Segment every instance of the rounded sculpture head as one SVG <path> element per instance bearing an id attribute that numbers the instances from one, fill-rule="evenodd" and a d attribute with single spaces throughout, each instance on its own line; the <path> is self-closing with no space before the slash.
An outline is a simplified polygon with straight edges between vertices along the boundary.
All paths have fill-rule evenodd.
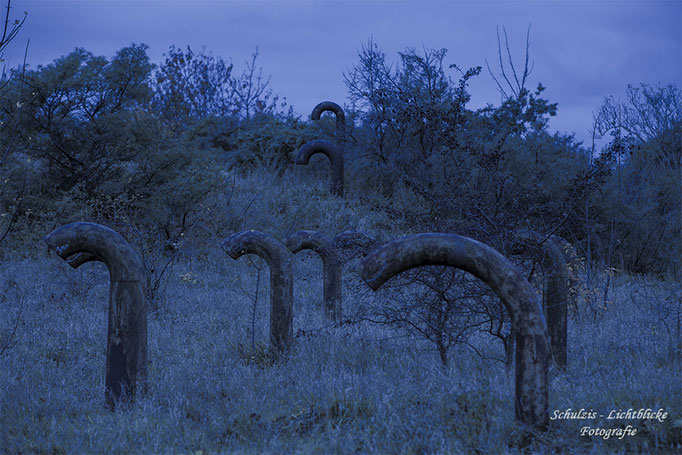
<path id="1" fill-rule="evenodd" d="M 331 142 L 324 140 L 314 140 L 307 143 L 299 149 L 295 163 L 299 165 L 307 165 L 312 156 L 318 153 L 324 154 L 330 161 L 333 167 L 343 163 L 343 156 L 340 150 Z"/>
<path id="2" fill-rule="evenodd" d="M 259 231 L 251 230 L 237 233 L 231 235 L 220 242 L 221 248 L 231 257 L 235 260 L 245 254 L 255 254 L 263 258 L 272 266 L 277 263 L 283 262 L 288 256 L 288 251 L 281 242 L 269 235 Z"/>
<path id="3" fill-rule="evenodd" d="M 345 115 L 343 109 L 338 104 L 331 101 L 324 101 L 315 106 L 312 112 L 311 117 L 312 120 L 318 120 L 321 118 L 321 114 L 326 111 L 332 111 L 336 116 L 337 124 L 345 124 Z"/>
<path id="4" fill-rule="evenodd" d="M 122 236 L 107 227 L 93 223 L 79 222 L 66 225 L 55 230 L 44 238 L 50 249 L 54 249 L 58 255 L 74 268 L 91 261 L 102 261 L 108 266 L 110 276 L 109 311 L 107 336 L 105 390 L 107 404 L 112 408 L 123 398 L 134 400 L 138 380 L 144 380 L 147 375 L 147 311 L 145 293 L 146 276 L 140 256 Z"/>
<path id="5" fill-rule="evenodd" d="M 77 268 L 84 263 L 97 260 L 105 263 L 108 267 L 112 281 L 145 281 L 145 275 L 144 270 L 140 256 L 122 236 L 110 228 L 95 223 L 83 222 L 76 222 L 58 228 L 44 238 L 49 248 L 53 250 L 72 267 Z"/>
<path id="6" fill-rule="evenodd" d="M 300 165 L 307 165 L 311 157 L 316 154 L 321 153 L 328 157 L 331 165 L 332 193 L 342 196 L 344 184 L 344 160 L 342 151 L 329 141 L 321 140 L 315 140 L 307 143 L 300 149 L 295 160 L 295 164 Z"/>
<path id="7" fill-rule="evenodd" d="M 317 252 L 319 254 L 323 254 L 326 248 L 330 245 L 331 241 L 328 237 L 316 231 L 308 230 L 301 230 L 289 235 L 285 240 L 285 244 L 292 253 L 297 253 L 304 249 L 310 249 Z"/>

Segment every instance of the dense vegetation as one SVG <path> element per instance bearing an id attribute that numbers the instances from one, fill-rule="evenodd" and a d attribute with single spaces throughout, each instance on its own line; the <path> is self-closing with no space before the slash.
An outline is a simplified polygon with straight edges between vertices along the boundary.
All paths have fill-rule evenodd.
<path id="1" fill-rule="evenodd" d="M 595 111 L 594 134 L 611 138 L 604 150 L 593 150 L 568 135 L 548 132 L 548 121 L 560 108 L 545 97 L 542 84 L 530 89 L 528 66 L 513 72 L 502 67 L 496 81 L 505 101 L 479 109 L 468 108 L 468 83 L 483 71 L 480 67 L 463 69 L 449 63 L 446 49 L 404 50 L 393 65 L 372 41 L 361 47 L 356 64 L 344 75 L 348 90 L 346 138 L 338 138 L 330 116 L 314 123 L 296 116 L 273 90 L 257 64 L 257 50 L 239 75 L 233 65 L 206 51 L 171 47 L 160 65 L 150 62 L 145 45 L 134 44 L 107 58 L 79 49 L 46 65 L 4 74 L 0 86 L 0 220 L 3 302 L 0 343 L 12 374 L 0 387 L 17 399 L 16 408 L 3 399 L 1 413 L 19 422 L 0 442 L 17 451 L 169 451 L 219 450 L 230 447 L 251 451 L 333 447 L 338 451 L 483 451 L 564 449 L 579 439 L 563 427 L 529 442 L 511 422 L 511 379 L 505 367 L 513 351 L 508 317 L 492 292 L 460 272 L 434 266 L 408 275 L 373 298 L 353 277 L 347 278 L 348 308 L 336 332 L 317 314 L 318 284 L 298 280 L 296 299 L 297 349 L 289 365 L 272 364 L 257 341 L 267 319 L 262 288 L 267 270 L 259 260 L 251 261 L 244 276 L 231 270 L 231 260 L 215 251 L 216 242 L 233 232 L 254 228 L 280 239 L 299 229 L 315 229 L 332 236 L 346 229 L 360 229 L 381 240 L 417 232 L 451 232 L 475 238 L 510 256 L 535 285 L 540 281 L 533 259 L 516 254 L 512 235 L 521 228 L 568 239 L 581 258 L 574 268 L 570 370 L 555 374 L 553 406 L 564 408 L 582 400 L 604 408 L 673 406 L 674 376 L 680 360 L 679 295 L 673 284 L 680 281 L 681 231 L 682 94 L 677 86 L 630 86 L 624 103 L 608 97 Z M 150 307 L 151 392 L 136 410 L 106 414 L 99 410 L 102 356 L 99 350 L 105 311 L 89 312 L 90 301 L 105 302 L 104 291 L 92 283 L 106 282 L 101 269 L 75 279 L 46 274 L 46 284 L 34 287 L 29 280 L 57 267 L 41 258 L 44 235 L 60 225 L 84 219 L 115 228 L 143 254 Z M 328 165 L 318 156 L 305 171 L 293 165 L 295 154 L 305 142 L 323 137 L 343 142 L 346 156 L 346 193 L 343 199 L 328 194 Z M 645 438 L 621 445 L 610 441 L 581 442 L 586 450 L 680 447 L 679 432 L 670 423 L 645 429 Z M 62 381 L 63 389 L 78 400 L 37 388 L 41 403 L 33 402 L 28 391 L 46 369 Z M 61 405 L 71 425 L 58 430 L 41 416 L 35 429 L 24 421 L 27 415 L 48 415 Z M 633 384 L 643 384 L 649 371 L 660 373 L 644 393 L 635 386 L 625 392 L 604 372 L 607 368 Z M 43 358 L 30 368 L 22 366 L 33 352 L 25 344 L 42 325 L 50 333 L 35 347 Z M 619 365 L 601 351 L 605 342 L 614 351 L 626 350 L 644 362 Z M 70 317 L 72 329 L 52 328 L 53 304 Z M 71 329 L 80 339 L 65 350 L 48 337 L 66 337 Z M 610 396 L 593 382 L 580 383 L 585 374 L 604 378 Z M 68 367 L 85 372 L 76 387 L 63 372 Z M 37 427 L 53 436 L 52 448 L 35 439 Z M 618 340 L 616 332 L 637 322 L 637 333 Z M 281 412 L 263 401 L 264 390 L 282 405 Z M 298 272 L 316 277 L 307 257 Z M 476 393 L 479 381 L 495 383 L 485 394 Z M 98 434 L 98 424 L 106 425 L 121 436 Z M 288 391 L 302 370 L 312 375 Z M 180 426 L 184 430 L 178 438 L 162 435 Z M 411 374 L 395 377 L 398 368 L 408 368 Z M 385 394 L 404 378 L 403 389 Z M 73 352 L 87 350 L 86 361 Z M 85 433 L 71 431 L 85 424 Z"/>
<path id="2" fill-rule="evenodd" d="M 405 50 L 393 67 L 372 41 L 361 49 L 358 62 L 345 76 L 349 91 L 346 180 L 356 187 L 352 197 L 368 211 L 381 210 L 399 232 L 444 231 L 469 235 L 505 251 L 505 234 L 519 227 L 560 235 L 578 246 L 582 253 L 624 271 L 674 277 L 680 270 L 680 148 L 681 96 L 678 87 L 628 87 L 628 102 L 617 102 L 609 98 L 597 109 L 595 132 L 613 137 L 608 146 L 597 154 L 569 136 L 547 132 L 547 119 L 557 113 L 557 106 L 543 97 L 543 85 L 531 91 L 525 87 L 526 81 L 511 81 L 504 103 L 477 110 L 468 109 L 467 83 L 482 70 L 447 67 L 445 50 Z M 144 45 L 130 45 L 108 59 L 80 49 L 10 80 L 3 89 L 1 112 L 4 150 L 2 202 L 4 217 L 12 215 L 21 198 L 5 251 L 32 244 L 54 226 L 76 219 L 89 219 L 139 230 L 146 241 L 161 240 L 169 246 L 191 232 L 200 244 L 199 225 L 230 225 L 235 218 L 212 210 L 228 192 L 235 174 L 246 175 L 261 172 L 294 173 L 293 154 L 305 141 L 333 131 L 328 122 L 323 122 L 324 133 L 287 110 L 269 88 L 256 63 L 257 52 L 243 73 L 235 77 L 232 66 L 208 53 L 171 47 L 164 62 L 157 66 L 150 62 Z M 376 193 L 391 200 L 388 210 L 374 197 Z"/>

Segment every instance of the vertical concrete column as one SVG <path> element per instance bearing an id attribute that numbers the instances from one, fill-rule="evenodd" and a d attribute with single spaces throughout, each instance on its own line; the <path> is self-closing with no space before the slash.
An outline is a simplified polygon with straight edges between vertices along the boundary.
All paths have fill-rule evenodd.
<path id="1" fill-rule="evenodd" d="M 99 224 L 79 222 L 62 226 L 44 238 L 50 249 L 54 249 L 58 255 L 74 268 L 91 261 L 101 261 L 107 265 L 110 275 L 109 310 L 106 356 L 106 367 L 105 390 L 107 404 L 113 408 L 117 401 L 123 399 L 134 401 L 137 382 L 147 378 L 147 310 L 145 294 L 145 273 L 140 256 L 124 238 L 116 232 Z"/>
<path id="2" fill-rule="evenodd" d="M 225 252 L 235 260 L 245 254 L 256 254 L 267 261 L 270 271 L 270 339 L 271 353 L 275 356 L 286 352 L 290 349 L 293 337 L 293 274 L 289 251 L 280 241 L 269 235 L 258 231 L 245 231 L 231 235 L 219 244 Z"/>
<path id="3" fill-rule="evenodd" d="M 519 230 L 514 233 L 521 248 L 533 255 L 534 259 L 541 265 L 547 275 L 544 281 L 543 303 L 550 341 L 552 358 L 558 367 L 565 368 L 567 364 L 567 329 L 569 290 L 569 272 L 564 254 L 556 241 L 551 237 L 544 239 L 539 234 L 526 230 Z"/>

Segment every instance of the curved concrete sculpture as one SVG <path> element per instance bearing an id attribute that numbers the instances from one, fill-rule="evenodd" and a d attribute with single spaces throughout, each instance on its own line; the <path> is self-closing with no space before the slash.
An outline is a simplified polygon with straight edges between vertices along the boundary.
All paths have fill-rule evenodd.
<path id="1" fill-rule="evenodd" d="M 578 311 L 577 298 L 580 291 L 581 282 L 580 273 L 583 267 L 579 258 L 576 248 L 564 238 L 555 234 L 550 237 L 557 245 L 560 248 L 568 268 L 569 284 L 569 294 L 575 311 Z"/>
<path id="2" fill-rule="evenodd" d="M 367 234 L 365 232 L 353 230 L 349 230 L 339 233 L 333 240 L 334 244 L 339 248 L 357 247 L 365 254 L 370 250 L 380 245 L 380 242 Z"/>
<path id="3" fill-rule="evenodd" d="M 123 399 L 134 400 L 137 382 L 145 380 L 147 375 L 147 311 L 145 295 L 145 273 L 140 256 L 122 236 L 107 227 L 93 223 L 78 222 L 62 226 L 44 238 L 50 249 L 54 249 L 58 255 L 74 268 L 91 261 L 101 261 L 107 265 L 110 275 L 109 311 L 106 356 L 106 372 L 105 387 L 107 404 L 113 408 L 117 401 Z"/>
<path id="4" fill-rule="evenodd" d="M 293 274 L 289 250 L 279 241 L 270 235 L 257 231 L 244 231 L 232 235 L 223 240 L 220 244 L 224 251 L 235 260 L 245 254 L 256 254 L 267 261 L 270 271 L 270 344 L 271 354 L 276 356 L 289 350 L 293 337 Z"/>
<path id="5" fill-rule="evenodd" d="M 328 141 L 322 140 L 316 140 L 306 143 L 299 151 L 295 163 L 298 165 L 307 165 L 311 157 L 315 154 L 322 153 L 328 157 L 331 165 L 331 178 L 332 182 L 331 189 L 332 193 L 339 196 L 343 196 L 344 182 L 344 161 L 342 151 Z"/>
<path id="6" fill-rule="evenodd" d="M 565 257 L 556 241 L 551 237 L 543 240 L 540 235 L 526 230 L 520 230 L 515 232 L 521 248 L 533 255 L 536 261 L 540 263 L 547 274 L 544 284 L 543 299 L 543 304 L 550 340 L 552 358 L 559 367 L 565 368 L 567 364 L 567 312 L 569 288 L 569 272 Z M 537 244 L 540 240 L 543 244 Z"/>
<path id="7" fill-rule="evenodd" d="M 560 248 L 565 258 L 567 263 L 572 267 L 580 267 L 580 262 L 576 248 L 569 242 L 564 238 L 555 234 L 550 237 Z"/>
<path id="8" fill-rule="evenodd" d="M 526 424 L 539 428 L 545 428 L 548 422 L 548 378 L 549 346 L 546 323 L 535 292 L 523 275 L 503 256 L 491 247 L 468 238 L 452 234 L 427 233 L 403 237 L 388 243 L 374 250 L 361 261 L 358 270 L 361 277 L 375 291 L 386 281 L 404 270 L 426 265 L 443 265 L 455 267 L 471 273 L 483 281 L 495 291 L 510 313 L 516 332 L 516 361 L 515 414 L 517 419 Z"/>
<path id="9" fill-rule="evenodd" d="M 337 140 L 339 144 L 339 148 L 343 151 L 345 138 L 345 115 L 343 109 L 336 103 L 329 101 L 325 101 L 318 104 L 312 111 L 311 118 L 314 122 L 321 118 L 321 114 L 326 111 L 330 111 L 334 113 L 336 117 Z"/>
<path id="10" fill-rule="evenodd" d="M 365 249 L 374 244 L 374 239 L 364 233 L 357 231 L 344 231 L 332 239 L 316 231 L 302 230 L 288 236 L 285 242 L 286 246 L 294 254 L 304 249 L 314 250 L 320 257 L 323 264 L 323 299 L 325 312 L 328 317 L 334 320 L 339 320 L 342 316 L 342 266 L 343 260 L 341 249 L 351 245 L 357 245 Z"/>

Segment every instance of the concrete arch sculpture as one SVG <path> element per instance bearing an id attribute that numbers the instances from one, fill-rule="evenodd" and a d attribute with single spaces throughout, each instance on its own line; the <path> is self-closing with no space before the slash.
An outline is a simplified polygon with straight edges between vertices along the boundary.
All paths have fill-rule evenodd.
<path id="1" fill-rule="evenodd" d="M 327 156 L 331 165 L 331 192 L 336 195 L 343 196 L 344 184 L 344 160 L 342 151 L 329 141 L 321 140 L 307 142 L 299 151 L 295 163 L 298 165 L 307 165 L 311 157 L 317 153 L 321 153 Z"/>
<path id="2" fill-rule="evenodd" d="M 515 415 L 522 423 L 538 428 L 546 428 L 548 421 L 548 378 L 549 346 L 546 323 L 535 292 L 523 275 L 503 256 L 492 248 L 469 238 L 451 234 L 426 233 L 407 236 L 394 240 L 374 250 L 362 260 L 358 268 L 359 275 L 376 291 L 384 282 L 401 272 L 416 267 L 427 265 L 443 265 L 455 267 L 471 273 L 483 281 L 495 291 L 510 313 L 516 332 L 515 401 Z"/>
<path id="3" fill-rule="evenodd" d="M 304 249 L 314 250 L 320 257 L 323 264 L 323 298 L 325 313 L 330 319 L 339 320 L 342 316 L 342 268 L 343 258 L 341 254 L 343 248 L 354 245 L 367 249 L 377 242 L 368 235 L 358 231 L 344 231 L 332 239 L 316 231 L 301 230 L 287 237 L 285 243 L 287 247 L 294 254 Z"/>
<path id="4" fill-rule="evenodd" d="M 106 356 L 106 368 L 105 391 L 107 404 L 113 408 L 117 401 L 124 398 L 134 400 L 137 382 L 147 378 L 147 310 L 145 294 L 145 273 L 140 256 L 124 238 L 116 232 L 104 226 L 95 223 L 77 222 L 60 227 L 45 237 L 45 242 L 63 259 L 74 268 L 91 261 L 101 261 L 107 265 L 110 275 L 109 311 Z"/>
<path id="5" fill-rule="evenodd" d="M 223 240 L 220 245 L 225 252 L 235 260 L 245 254 L 256 254 L 267 261 L 270 271 L 270 345 L 271 353 L 274 357 L 286 352 L 290 349 L 293 337 L 293 275 L 291 261 L 291 253 L 280 241 L 269 235 L 258 231 L 244 231 L 232 235 Z"/>
<path id="6" fill-rule="evenodd" d="M 330 111 L 334 113 L 336 117 L 336 129 L 337 139 L 340 150 L 344 150 L 345 132 L 345 115 L 343 109 L 336 103 L 329 101 L 324 101 L 315 106 L 310 117 L 314 121 L 321 119 L 321 114 L 326 111 Z"/>
<path id="7" fill-rule="evenodd" d="M 565 257 L 558 243 L 551 237 L 544 239 L 539 234 L 526 230 L 520 230 L 515 232 L 516 239 L 522 249 L 528 251 L 542 267 L 547 275 L 543 285 L 543 306 L 549 334 L 552 358 L 558 367 L 565 368 L 567 364 L 567 327 L 569 291 L 569 271 Z"/>

